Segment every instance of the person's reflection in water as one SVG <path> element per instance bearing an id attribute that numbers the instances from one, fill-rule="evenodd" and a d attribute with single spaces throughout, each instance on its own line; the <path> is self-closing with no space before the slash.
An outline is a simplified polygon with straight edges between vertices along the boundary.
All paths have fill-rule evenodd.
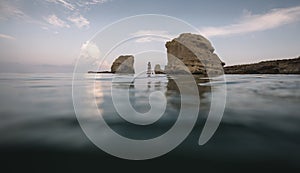
<path id="1" fill-rule="evenodd" d="M 149 92 L 151 88 L 151 81 L 148 81 L 147 84 L 148 90 L 147 91 Z"/>
<path id="2" fill-rule="evenodd" d="M 162 86 L 161 87 L 161 82 L 160 81 L 156 81 L 154 84 L 155 91 L 156 90 L 160 90 Z"/>

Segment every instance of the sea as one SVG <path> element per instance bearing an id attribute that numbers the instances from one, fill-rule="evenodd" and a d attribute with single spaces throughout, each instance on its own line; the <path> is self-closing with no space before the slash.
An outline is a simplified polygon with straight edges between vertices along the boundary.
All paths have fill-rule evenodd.
<path id="1" fill-rule="evenodd" d="M 137 163 L 157 169 L 156 164 L 160 165 L 167 164 L 173 168 L 179 167 L 186 169 L 192 165 L 202 172 L 222 172 L 226 170 L 238 170 L 244 172 L 251 170 L 282 170 L 286 171 L 299 170 L 300 166 L 300 75 L 227 75 L 214 79 L 209 79 L 203 76 L 193 76 L 195 82 L 189 83 L 185 78 L 162 74 L 152 77 L 136 77 L 112 74 L 76 74 L 81 77 L 77 79 L 73 73 L 0 73 L 0 145 L 1 165 L 13 170 L 27 168 L 40 172 L 48 170 L 52 172 L 59 171 L 88 172 L 100 170 L 109 163 L 122 164 L 136 166 L 136 162 L 116 157 L 99 147 L 92 138 L 107 131 L 98 123 L 100 115 L 107 125 L 116 133 L 127 138 L 135 140 L 142 140 L 153 139 L 162 135 L 174 127 L 178 119 L 185 121 L 190 131 L 180 144 L 164 154 Z M 219 104 L 221 109 L 220 122 L 215 122 L 217 128 L 211 137 L 203 145 L 199 145 L 199 139 L 212 108 L 212 93 Z M 163 106 L 163 114 L 155 119 L 149 119 L 154 124 L 138 124 L 134 124 L 135 120 L 139 121 L 137 117 L 128 122 L 125 118 L 129 118 L 133 111 L 137 111 L 136 115 L 143 115 L 155 108 Z M 111 138 L 108 132 L 104 137 L 95 141 L 109 143 Z M 196 110 L 197 116 L 195 120 L 188 114 Z M 112 139 L 111 144 L 123 145 Z M 124 150 L 131 152 L 132 148 L 128 149 L 124 145 Z M 199 98 L 200 103 L 190 101 Z M 181 87 L 176 83 L 181 80 Z M 185 106 L 187 111 L 181 111 Z M 154 150 L 157 145 L 152 145 Z M 147 151 L 151 154 L 152 150 Z"/>

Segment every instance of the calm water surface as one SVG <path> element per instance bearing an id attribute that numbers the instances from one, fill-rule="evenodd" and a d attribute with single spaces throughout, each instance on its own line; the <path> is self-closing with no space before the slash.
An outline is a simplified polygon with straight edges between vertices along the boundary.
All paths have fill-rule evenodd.
<path id="1" fill-rule="evenodd" d="M 199 159 L 204 163 L 216 162 L 221 163 L 249 163 L 253 165 L 275 165 L 285 168 L 299 168 L 298 164 L 300 160 L 300 116 L 299 112 L 300 98 L 300 75 L 226 75 L 227 92 L 226 107 L 220 126 L 210 141 L 203 146 L 199 146 L 197 142 L 207 116 L 210 107 L 211 85 L 221 85 L 217 82 L 209 84 L 199 76 L 195 76 L 199 89 L 201 103 L 198 121 L 192 132 L 180 146 L 157 160 L 191 158 Z M 72 74 L 0 74 L 0 153 L 9 155 L 11 151 L 16 155 L 23 152 L 30 151 L 39 154 L 39 150 L 44 153 L 58 152 L 75 153 L 89 153 L 89 156 L 101 159 L 112 158 L 94 146 L 85 135 L 78 124 L 74 110 L 72 99 Z M 150 109 L 148 98 L 149 94 L 154 91 L 160 91 L 165 94 L 167 101 L 166 111 L 159 121 L 149 126 L 132 125 L 119 117 L 112 103 L 111 96 L 112 79 L 114 75 L 108 74 L 94 75 L 86 75 L 86 79 L 81 83 L 76 83 L 83 93 L 94 92 L 95 99 L 91 100 L 83 94 L 81 96 L 83 101 L 89 104 L 97 104 L 99 111 L 111 128 L 120 134 L 135 139 L 147 139 L 156 137 L 171 128 L 177 118 L 180 107 L 180 93 L 171 77 L 162 75 L 154 80 L 144 79 L 136 80 L 133 84 L 121 83 L 114 85 L 115 91 L 120 93 L 122 100 L 122 92 L 129 92 L 130 102 L 135 109 L 141 113 L 146 112 Z M 86 115 L 86 122 L 93 128 L 95 133 L 102 131 L 100 127 L 92 121 L 94 117 Z"/>

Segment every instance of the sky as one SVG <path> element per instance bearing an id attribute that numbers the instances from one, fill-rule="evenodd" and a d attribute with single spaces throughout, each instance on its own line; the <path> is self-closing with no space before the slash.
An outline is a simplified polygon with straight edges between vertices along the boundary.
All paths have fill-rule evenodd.
<path id="1" fill-rule="evenodd" d="M 145 14 L 157 14 L 170 16 L 189 23 L 197 29 L 199 33 L 209 39 L 215 48 L 219 57 L 228 65 L 258 62 L 264 60 L 291 58 L 300 56 L 300 0 L 294 0 L 222 0 L 141 0 L 28 0 L 0 0 L 0 72 L 7 72 L 16 71 L 20 72 L 61 71 L 72 71 L 78 57 L 84 48 L 88 47 L 87 42 L 99 31 L 113 23 L 127 17 Z M 140 30 L 137 34 L 158 34 L 170 38 L 179 36 L 170 34 L 167 30 L 150 30 Z M 150 40 L 146 38 L 136 41 L 142 44 L 146 42 L 158 42 L 159 40 Z M 151 56 L 162 57 L 152 51 Z M 123 27 L 117 31 L 122 32 Z M 102 49 L 98 44 L 97 48 Z"/>

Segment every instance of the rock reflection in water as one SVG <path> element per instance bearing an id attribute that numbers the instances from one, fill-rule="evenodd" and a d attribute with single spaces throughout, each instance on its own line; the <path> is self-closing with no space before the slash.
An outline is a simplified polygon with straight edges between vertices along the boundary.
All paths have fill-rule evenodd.
<path id="1" fill-rule="evenodd" d="M 181 108 L 181 93 L 175 81 L 180 81 L 181 84 L 184 84 L 185 90 L 185 94 L 193 96 L 195 92 L 191 87 L 192 81 L 191 81 L 183 75 L 182 76 L 178 75 L 173 76 L 165 75 L 157 75 L 156 77 L 146 78 L 136 78 L 133 82 L 125 80 L 121 82 L 113 82 L 108 85 L 106 80 L 105 84 L 101 80 L 96 82 L 95 87 L 104 90 L 102 98 L 96 98 L 99 110 L 107 123 L 109 124 L 112 129 L 121 135 L 127 137 L 134 139 L 148 139 L 156 137 L 166 132 L 173 126 L 177 119 Z M 111 90 L 118 96 L 119 101 L 125 101 L 129 99 L 131 105 L 138 113 L 147 113 L 151 108 L 149 101 L 149 97 L 151 93 L 159 91 L 164 94 L 167 102 L 165 111 L 159 120 L 150 125 L 138 125 L 130 123 L 123 119 L 118 113 L 112 99 Z M 197 85 L 200 100 L 202 105 L 202 100 L 209 96 L 210 90 L 210 86 L 203 86 Z M 201 76 L 197 75 L 193 76 L 196 84 L 210 81 Z M 163 104 L 161 99 L 155 97 L 155 104 Z M 121 76 L 125 79 L 127 77 Z"/>

